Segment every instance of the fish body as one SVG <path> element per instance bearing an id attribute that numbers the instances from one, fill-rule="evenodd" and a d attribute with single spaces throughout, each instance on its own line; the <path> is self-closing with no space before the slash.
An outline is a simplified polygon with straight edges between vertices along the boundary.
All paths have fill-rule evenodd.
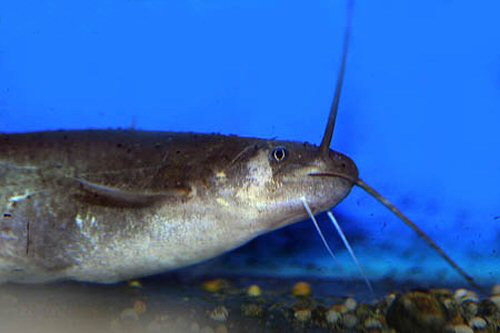
<path id="1" fill-rule="evenodd" d="M 387 208 L 429 245 L 459 274 L 473 287 L 481 289 L 474 281 L 439 245 L 393 204 L 360 178 L 355 164 L 349 157 L 330 149 L 339 107 L 349 47 L 353 2 L 347 3 L 348 18 L 345 31 L 341 65 L 327 124 L 320 147 L 305 143 L 209 134 L 112 130 L 90 131 L 66 131 L 0 135 L 0 274 L 0 281 L 43 282 L 64 279 L 108 283 L 152 274 L 196 263 L 230 250 L 261 234 L 311 217 L 327 249 L 331 252 L 313 215 L 333 208 L 348 195 L 354 185 L 363 189 Z M 343 239 L 371 290 L 371 286 L 342 232 Z M 341 232 L 331 212 L 328 216 Z"/>
<path id="2" fill-rule="evenodd" d="M 326 211 L 347 196 L 353 185 L 343 178 L 320 179 L 306 176 L 311 173 L 332 171 L 342 168 L 357 176 L 357 168 L 348 157 L 332 151 L 327 158 L 318 154 L 318 147 L 305 143 L 205 134 L 119 130 L 63 131 L 0 135 L 0 257 L 0 281 L 30 282 L 34 283 L 65 279 L 108 283 L 152 274 L 196 263 L 213 257 L 239 246 L 261 234 L 306 219 L 306 214 L 300 200 L 305 197 L 315 212 Z"/>

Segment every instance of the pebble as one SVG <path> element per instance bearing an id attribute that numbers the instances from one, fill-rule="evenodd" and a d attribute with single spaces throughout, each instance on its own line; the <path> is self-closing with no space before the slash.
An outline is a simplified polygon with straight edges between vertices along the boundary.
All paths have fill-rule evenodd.
<path id="1" fill-rule="evenodd" d="M 464 313 L 464 314 L 468 320 L 469 319 L 472 318 L 476 316 L 478 312 L 478 305 L 476 302 L 468 301 L 464 303 L 463 302 L 462 306 Z"/>
<path id="2" fill-rule="evenodd" d="M 258 297 L 262 295 L 262 291 L 260 287 L 257 285 L 251 285 L 247 290 L 247 295 L 251 297 Z"/>
<path id="3" fill-rule="evenodd" d="M 292 294 L 297 297 L 307 297 L 312 295 L 312 289 L 309 283 L 305 282 L 297 282 L 294 286 L 292 290 Z"/>
<path id="4" fill-rule="evenodd" d="M 365 320 L 364 324 L 363 324 L 365 328 L 370 329 L 382 329 L 383 327 L 382 323 L 377 319 L 373 318 L 369 318 Z"/>
<path id="5" fill-rule="evenodd" d="M 466 302 L 470 302 L 479 303 L 479 298 L 477 294 L 473 292 L 471 292 L 463 298 L 461 299 L 462 303 Z"/>
<path id="6" fill-rule="evenodd" d="M 490 296 L 490 300 L 498 307 L 499 310 L 500 308 L 500 295 L 495 295 L 491 297 Z"/>
<path id="7" fill-rule="evenodd" d="M 204 282 L 202 286 L 205 291 L 212 293 L 216 293 L 220 292 L 228 287 L 228 283 L 226 280 L 222 279 L 215 279 Z"/>
<path id="8" fill-rule="evenodd" d="M 333 309 L 329 309 L 326 313 L 326 321 L 330 324 L 336 324 L 342 318 L 342 314 Z"/>
<path id="9" fill-rule="evenodd" d="M 458 305 L 455 300 L 450 298 L 446 298 L 441 300 L 443 304 L 448 310 L 452 310 L 458 307 Z"/>
<path id="10" fill-rule="evenodd" d="M 312 313 L 310 309 L 301 309 L 295 311 L 294 316 L 298 321 L 303 322 L 309 321 L 311 319 Z"/>
<path id="11" fill-rule="evenodd" d="M 358 318 L 355 315 L 348 313 L 343 316 L 343 323 L 346 328 L 351 329 L 355 327 L 358 323 L 359 322 Z"/>
<path id="12" fill-rule="evenodd" d="M 218 306 L 209 312 L 209 316 L 212 320 L 220 322 L 226 322 L 228 318 L 229 314 L 229 312 L 225 306 Z"/>
<path id="13" fill-rule="evenodd" d="M 474 302 L 478 303 L 479 302 L 479 298 L 477 294 L 475 292 L 467 290 L 462 288 L 463 289 L 457 289 L 454 294 L 454 297 L 457 302 L 462 302 L 460 303 L 471 301 L 469 302 Z"/>
<path id="14" fill-rule="evenodd" d="M 333 309 L 338 312 L 342 314 L 347 313 L 349 311 L 347 307 L 346 308 L 345 304 L 337 304 L 332 307 L 332 309 Z"/>
<path id="15" fill-rule="evenodd" d="M 264 312 L 263 308 L 259 305 L 255 304 L 243 304 L 240 308 L 242 313 L 246 316 L 249 317 L 262 317 L 264 313 Z"/>
<path id="16" fill-rule="evenodd" d="M 365 319 L 371 317 L 371 315 L 378 311 L 371 306 L 367 304 L 361 304 L 356 308 L 355 313 L 358 318 L 362 318 Z"/>
<path id="17" fill-rule="evenodd" d="M 347 298 L 344 303 L 348 311 L 354 311 L 356 309 L 357 305 L 357 301 L 353 298 Z"/>
<path id="18" fill-rule="evenodd" d="M 474 329 L 483 329 L 487 327 L 487 323 L 486 320 L 480 317 L 473 317 L 469 322 L 469 326 L 473 328 Z"/>
<path id="19" fill-rule="evenodd" d="M 142 283 L 138 280 L 130 280 L 132 281 L 128 281 L 128 286 L 131 288 L 143 288 L 143 287 Z"/>
<path id="20" fill-rule="evenodd" d="M 442 332 L 447 322 L 447 312 L 445 307 L 439 301 L 435 295 L 424 292 L 417 291 L 407 293 L 397 298 L 388 309 L 386 317 L 388 324 L 398 331 L 405 332 Z"/>
<path id="21" fill-rule="evenodd" d="M 398 296 L 394 293 L 390 293 L 390 294 L 386 296 L 385 300 L 388 307 L 391 305 L 396 298 Z"/>
<path id="22" fill-rule="evenodd" d="M 466 289 L 462 288 L 458 289 L 457 289 L 454 294 L 454 297 L 457 301 L 466 296 L 468 292 Z"/>
<path id="23" fill-rule="evenodd" d="M 474 333 L 473 329 L 466 325 L 455 325 L 457 326 L 453 326 L 454 333 Z"/>
<path id="24" fill-rule="evenodd" d="M 141 315 L 145 313 L 147 309 L 147 306 L 145 302 L 141 300 L 137 300 L 136 302 L 135 300 L 133 307 L 135 312 L 139 315 Z"/>

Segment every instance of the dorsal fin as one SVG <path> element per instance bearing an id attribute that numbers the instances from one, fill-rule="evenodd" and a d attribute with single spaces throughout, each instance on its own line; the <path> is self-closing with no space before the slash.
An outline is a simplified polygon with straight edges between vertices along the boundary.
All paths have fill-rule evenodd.
<path id="1" fill-rule="evenodd" d="M 354 0 L 348 0 L 347 7 L 347 21 L 344 34 L 344 38 L 341 64 L 337 80 L 335 92 L 331 107 L 327 124 L 320 147 L 321 152 L 324 156 L 328 154 L 333 136 L 337 115 L 339 107 L 342 90 L 344 79 L 351 36 L 352 15 L 354 3 Z"/>

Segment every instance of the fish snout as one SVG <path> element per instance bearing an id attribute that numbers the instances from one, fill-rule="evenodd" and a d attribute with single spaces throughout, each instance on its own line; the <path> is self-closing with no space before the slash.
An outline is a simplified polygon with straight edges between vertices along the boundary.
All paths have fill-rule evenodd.
<path id="1" fill-rule="evenodd" d="M 338 172 L 348 177 L 353 180 L 357 180 L 359 176 L 359 171 L 354 161 L 349 157 L 343 154 L 334 151 L 330 151 L 329 158 L 331 167 Z"/>
<path id="2" fill-rule="evenodd" d="M 318 165 L 317 171 L 310 173 L 311 176 L 338 177 L 349 181 L 354 184 L 358 180 L 359 174 L 358 168 L 353 160 L 349 157 L 341 153 L 331 150 L 327 156 L 322 156 L 320 161 Z"/>

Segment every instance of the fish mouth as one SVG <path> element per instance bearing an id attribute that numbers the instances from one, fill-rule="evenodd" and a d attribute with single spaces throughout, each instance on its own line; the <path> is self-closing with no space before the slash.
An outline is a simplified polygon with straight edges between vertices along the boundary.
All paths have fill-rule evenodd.
<path id="1" fill-rule="evenodd" d="M 359 180 L 359 178 L 358 177 L 354 177 L 351 175 L 339 172 L 338 172 L 332 171 L 334 172 L 314 172 L 308 173 L 308 176 L 317 177 L 336 177 L 344 179 L 350 181 L 354 186 L 354 184 L 358 184 Z"/>

